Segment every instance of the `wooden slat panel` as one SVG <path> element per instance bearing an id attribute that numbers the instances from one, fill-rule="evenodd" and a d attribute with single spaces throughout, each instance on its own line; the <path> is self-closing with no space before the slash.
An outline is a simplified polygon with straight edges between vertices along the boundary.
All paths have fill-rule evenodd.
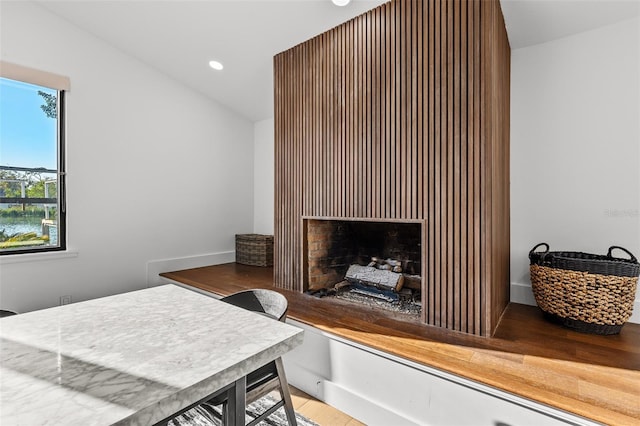
<path id="1" fill-rule="evenodd" d="M 431 237 L 434 241 L 434 248 L 432 254 L 434 258 L 434 281 L 426 285 L 434 287 L 433 303 L 434 314 L 433 325 L 441 326 L 442 322 L 442 286 L 445 279 L 442 275 L 443 269 L 443 263 L 442 256 L 444 252 L 442 244 L 443 240 L 442 236 L 441 207 L 442 190 L 441 179 L 441 160 L 442 136 L 441 131 L 443 114 L 442 113 L 442 57 L 442 12 L 441 2 L 435 2 L 434 17 L 434 112 L 434 153 L 433 157 L 434 177 L 434 204 L 427 218 L 434 222 L 434 231 Z"/>
<path id="2" fill-rule="evenodd" d="M 411 218 L 418 219 L 423 217 L 423 213 L 422 209 L 424 188 L 423 183 L 423 143 L 421 130 L 423 125 L 423 62 L 422 32 L 423 30 L 422 15 L 423 1 L 413 2 L 412 19 L 413 17 L 411 45 L 412 70 L 411 77 L 412 89 L 411 93 L 412 113 L 411 129 L 412 135 L 412 171 L 411 176 L 413 184 L 413 188 L 411 210 Z"/>
<path id="3" fill-rule="evenodd" d="M 364 88 L 363 61 L 364 61 L 363 48 L 362 19 L 354 22 L 355 51 L 354 54 L 355 63 L 354 74 L 356 79 L 355 94 L 356 119 L 354 125 L 354 143 L 356 147 L 358 155 L 357 160 L 357 169 L 358 183 L 356 187 L 358 190 L 358 195 L 355 199 L 356 203 L 356 210 L 354 214 L 357 217 L 366 217 L 366 212 L 364 206 L 366 204 L 368 185 L 365 166 L 366 153 L 365 140 L 363 132 L 363 126 L 365 122 L 363 113 L 366 96 L 366 92 Z"/>
<path id="4" fill-rule="evenodd" d="M 435 2 L 429 1 L 427 10 L 427 31 L 423 32 L 427 36 L 425 45 L 427 49 L 428 63 L 427 73 L 428 85 L 427 89 L 428 95 L 428 102 L 426 112 L 428 116 L 427 125 L 423 132 L 427 141 L 427 153 L 425 157 L 428 171 L 427 178 L 427 198 L 424 210 L 428 231 L 426 237 L 427 241 L 426 266 L 427 270 L 423 272 L 426 289 L 424 297 L 429 299 L 422 305 L 428 307 L 424 314 L 425 322 L 435 325 L 435 287 L 436 279 L 435 246 L 436 242 L 435 223 L 432 213 L 435 209 L 435 102 L 435 74 L 436 70 L 435 55 Z"/>
<path id="5" fill-rule="evenodd" d="M 390 125 L 392 130 L 389 137 L 390 151 L 390 155 L 388 160 L 389 186 L 390 190 L 389 197 L 388 217 L 392 218 L 397 217 L 401 217 L 400 187 L 397 170 L 400 166 L 398 158 L 401 140 L 401 132 L 403 127 L 401 113 L 401 71 L 400 60 L 401 40 L 402 36 L 399 33 L 401 29 L 400 18 L 401 20 L 401 2 L 399 1 L 394 3 L 393 13 L 391 17 L 392 32 L 391 43 L 392 50 L 391 53 L 391 101 L 392 113 Z"/>
<path id="6" fill-rule="evenodd" d="M 468 161 L 467 157 L 468 137 L 468 114 L 467 81 L 468 77 L 467 70 L 467 2 L 459 1 L 460 13 L 460 82 L 460 150 L 459 156 L 460 204 L 459 208 L 460 232 L 460 257 L 459 261 L 460 285 L 459 289 L 460 311 L 460 331 L 469 332 L 468 308 L 470 304 L 468 288 L 467 262 L 468 258 L 468 209 L 467 196 L 468 178 Z"/>
<path id="7" fill-rule="evenodd" d="M 474 153 L 474 147 L 473 143 L 475 135 L 474 130 L 475 105 L 474 98 L 474 59 L 475 55 L 474 46 L 474 23 L 475 19 L 474 10 L 474 3 L 467 3 L 468 19 L 468 30 L 467 34 L 468 46 L 468 81 L 469 83 L 467 88 L 468 96 L 467 104 L 468 108 L 468 130 L 467 153 L 468 162 L 467 169 L 467 199 L 468 205 L 467 228 L 467 263 L 466 267 L 467 277 L 467 286 L 468 300 L 466 317 L 468 322 L 467 328 L 467 332 L 474 333 L 475 328 L 475 303 L 474 280 L 475 278 L 474 269 L 475 262 L 474 239 L 474 173 L 473 165 Z"/>
<path id="8" fill-rule="evenodd" d="M 454 80 L 453 37 L 453 0 L 446 0 L 447 28 L 446 57 L 446 71 L 447 75 L 446 82 L 447 87 L 446 108 L 446 201 L 446 227 L 444 231 L 447 240 L 446 265 L 446 284 L 447 288 L 446 293 L 446 328 L 453 328 L 454 300 L 453 283 L 453 272 L 455 267 L 454 258 L 454 247 L 453 238 L 454 234 L 453 223 L 453 200 L 455 196 L 455 191 L 453 185 L 453 143 L 454 145 L 453 134 L 454 96 L 453 84 Z"/>
<path id="9" fill-rule="evenodd" d="M 352 134 L 353 128 L 353 115 L 355 111 L 353 100 L 354 81 L 353 68 L 353 53 L 352 46 L 353 42 L 352 35 L 352 21 L 345 24 L 345 63 L 346 67 L 345 84 L 345 118 L 344 122 L 346 126 L 344 130 L 345 138 L 345 166 L 346 170 L 345 181 L 345 198 L 346 208 L 343 216 L 351 217 L 355 216 L 354 201 L 357 196 L 356 186 L 358 179 L 355 174 L 354 165 L 356 154 L 354 150 Z"/>
<path id="10" fill-rule="evenodd" d="M 400 26 L 400 59 L 398 62 L 401 69 L 400 78 L 400 124 L 399 155 L 396 161 L 398 181 L 399 188 L 398 189 L 400 212 L 400 217 L 407 218 L 411 218 L 408 208 L 408 203 L 411 196 L 411 172 L 410 167 L 411 162 L 410 157 L 411 153 L 409 149 L 410 127 L 410 116 L 411 112 L 410 105 L 411 100 L 409 92 L 410 88 L 410 72 L 411 70 L 408 51 L 410 45 L 411 29 L 411 14 L 409 9 L 410 5 L 408 0 L 404 0 L 400 2 L 401 10 L 399 18 Z"/>
<path id="11" fill-rule="evenodd" d="M 480 184 L 481 216 L 480 233 L 480 242 L 482 253 L 490 247 L 492 237 L 490 219 L 492 206 L 486 202 L 491 196 L 491 186 L 487 178 L 490 178 L 488 163 L 491 159 L 491 150 L 490 146 L 492 134 L 486 113 L 489 100 L 486 97 L 488 93 L 487 80 L 490 76 L 491 69 L 485 58 L 487 44 L 481 39 L 480 49 L 481 61 L 480 96 L 480 122 L 482 126 L 480 134 L 480 175 L 482 180 Z M 489 318 L 489 312 L 486 305 L 490 299 L 490 294 L 487 290 L 486 281 L 492 278 L 492 272 L 489 261 L 481 258 L 480 291 L 480 305 L 483 310 L 481 314 L 481 329 L 486 329 Z M 485 30 L 482 35 L 491 40 L 491 32 L 486 18 L 490 12 L 490 7 L 486 4 L 480 4 L 480 26 Z"/>
<path id="12" fill-rule="evenodd" d="M 452 187 L 453 191 L 453 211 L 451 228 L 453 251 L 453 275 L 451 297 L 453 305 L 450 309 L 451 323 L 454 330 L 462 330 L 461 323 L 461 309 L 462 301 L 460 297 L 461 288 L 460 275 L 460 203 L 461 182 L 460 177 L 461 173 L 460 168 L 460 67 L 460 35 L 461 31 L 460 20 L 460 0 L 452 0 L 453 14 L 453 38 L 451 42 L 453 57 L 453 102 L 451 106 L 453 147 L 452 168 L 449 172 L 453 177 Z"/>
<path id="13" fill-rule="evenodd" d="M 329 53 L 330 61 L 330 74 L 328 84 L 330 89 L 326 102 L 331 106 L 330 123 L 328 127 L 328 145 L 329 149 L 328 168 L 331 174 L 331 178 L 327 184 L 330 192 L 329 197 L 329 214 L 333 216 L 338 214 L 338 196 L 339 188 L 337 152 L 338 142 L 337 144 L 338 136 L 339 106 L 339 100 L 338 81 L 340 77 L 337 74 L 337 64 L 339 63 L 337 57 L 340 50 L 338 45 L 339 39 L 337 31 L 331 32 L 331 44 Z"/>
<path id="14" fill-rule="evenodd" d="M 391 12 L 389 15 L 389 21 L 386 30 L 389 43 L 389 54 L 390 70 L 388 78 L 388 85 L 387 89 L 390 94 L 388 107 L 390 112 L 390 117 L 387 123 L 389 127 L 388 138 L 384 145 L 388 147 L 385 166 L 385 174 L 387 185 L 387 193 L 385 194 L 385 218 L 391 218 L 396 217 L 396 209 L 398 202 L 396 195 L 395 167 L 396 147 L 400 123 L 398 115 L 398 99 L 400 95 L 398 88 L 399 82 L 398 70 L 399 66 L 398 61 L 398 52 L 399 38 L 397 34 L 399 11 L 400 6 L 399 2 L 391 2 Z"/>
<path id="15" fill-rule="evenodd" d="M 275 57 L 274 62 L 276 169 L 275 279 L 278 287 L 303 290 L 303 217 L 355 217 L 395 220 L 424 220 L 423 289 L 424 322 L 474 334 L 490 335 L 509 297 L 508 119 L 509 48 L 498 0 L 477 1 L 465 0 L 394 0 Z"/>
<path id="16" fill-rule="evenodd" d="M 373 205 L 371 211 L 371 217 L 382 217 L 382 195 L 385 190 L 385 182 L 381 175 L 381 166 L 384 157 L 383 146 L 381 143 L 381 133 L 386 127 L 386 121 L 384 117 L 379 117 L 381 97 L 384 93 L 384 87 L 380 75 L 386 69 L 386 65 L 380 61 L 380 53 L 385 44 L 380 35 L 380 21 L 381 9 L 379 8 L 374 10 L 369 19 L 370 39 L 369 46 L 370 68 L 368 71 L 370 82 L 371 97 L 369 117 L 370 117 L 369 127 L 371 132 L 371 139 L 373 155 L 372 168 L 372 175 L 374 184 L 373 189 Z M 378 123 L 381 125 L 374 125 Z"/>
<path id="17" fill-rule="evenodd" d="M 482 269 L 481 268 L 481 229 L 480 178 L 481 174 L 480 163 L 480 145 L 481 141 L 480 136 L 481 132 L 480 123 L 481 118 L 480 107 L 480 81 L 482 77 L 480 73 L 480 12 L 481 2 L 472 2 L 474 10 L 474 26 L 475 30 L 474 37 L 474 76 L 473 80 L 474 88 L 474 134 L 473 138 L 474 154 L 474 160 L 473 169 L 474 175 L 473 184 L 474 214 L 473 218 L 474 238 L 474 264 L 473 271 L 474 293 L 473 301 L 474 305 L 474 334 L 482 334 L 481 321 L 482 312 L 481 287 L 480 289 Z"/>

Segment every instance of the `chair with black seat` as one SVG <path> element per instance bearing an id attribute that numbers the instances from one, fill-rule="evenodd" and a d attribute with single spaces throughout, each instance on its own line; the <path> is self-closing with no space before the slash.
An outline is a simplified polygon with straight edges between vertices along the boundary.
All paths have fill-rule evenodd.
<path id="1" fill-rule="evenodd" d="M 247 426 L 252 426 L 267 418 L 281 407 L 284 407 L 289 425 L 296 426 L 297 423 L 281 357 L 273 361 L 247 375 L 247 385 L 246 403 L 249 404 L 263 397 L 273 391 L 279 390 L 281 399 L 262 414 L 251 421 Z M 287 299 L 281 294 L 273 290 L 261 289 L 254 289 L 238 292 L 222 298 L 222 301 L 245 309 L 264 314 L 282 322 L 286 320 L 288 305 Z M 223 424 L 226 424 L 227 400 L 227 394 L 224 392 L 211 399 L 206 403 L 214 406 L 222 404 Z"/>

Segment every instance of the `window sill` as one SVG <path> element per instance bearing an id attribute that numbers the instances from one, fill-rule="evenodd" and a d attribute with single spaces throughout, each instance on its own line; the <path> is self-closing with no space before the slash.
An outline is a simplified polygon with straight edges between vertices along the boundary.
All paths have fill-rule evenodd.
<path id="1" fill-rule="evenodd" d="M 45 261 L 63 259 L 78 257 L 79 253 L 78 251 L 71 251 L 68 250 L 64 251 L 58 251 L 39 253 L 30 253 L 11 255 L 0 256 L 0 265 L 17 263 Z"/>

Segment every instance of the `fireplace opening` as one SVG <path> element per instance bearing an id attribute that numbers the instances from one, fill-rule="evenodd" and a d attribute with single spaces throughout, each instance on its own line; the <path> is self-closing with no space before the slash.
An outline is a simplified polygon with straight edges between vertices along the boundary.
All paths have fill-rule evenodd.
<path id="1" fill-rule="evenodd" d="M 387 310 L 419 319 L 421 314 L 422 270 L 421 260 L 422 232 L 420 222 L 390 222 L 359 220 L 305 219 L 305 292 L 318 297 L 333 297 L 368 306 Z"/>

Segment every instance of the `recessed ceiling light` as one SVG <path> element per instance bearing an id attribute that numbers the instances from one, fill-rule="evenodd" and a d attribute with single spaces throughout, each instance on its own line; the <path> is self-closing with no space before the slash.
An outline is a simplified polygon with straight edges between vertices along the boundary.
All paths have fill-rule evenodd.
<path id="1" fill-rule="evenodd" d="M 209 62 L 209 66 L 214 69 L 217 70 L 221 70 L 224 68 L 222 64 L 220 62 L 213 60 Z"/>
<path id="2" fill-rule="evenodd" d="M 345 5 L 349 4 L 350 0 L 332 0 L 333 3 L 338 6 L 347 6 Z"/>

